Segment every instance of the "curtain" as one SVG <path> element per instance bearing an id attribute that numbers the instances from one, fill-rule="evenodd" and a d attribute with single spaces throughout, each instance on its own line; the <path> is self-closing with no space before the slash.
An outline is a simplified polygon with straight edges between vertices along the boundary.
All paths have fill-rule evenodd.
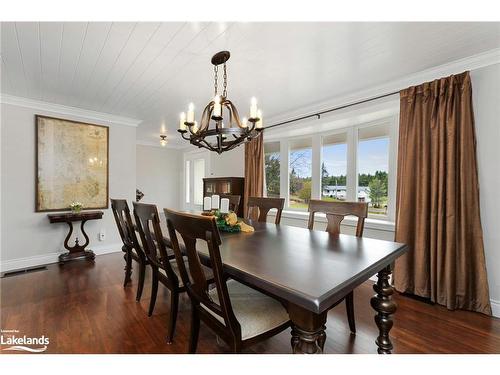
<path id="1" fill-rule="evenodd" d="M 469 72 L 460 74 L 411 87 L 400 92 L 400 120 L 398 155 L 395 240 L 409 245 L 408 253 L 396 260 L 394 272 L 394 283 L 396 290 L 427 298 L 450 309 L 467 309 L 491 315 L 479 206 L 479 191 L 476 154 L 476 144 L 472 103 L 472 90 Z"/>
<path id="2" fill-rule="evenodd" d="M 263 136 L 262 132 L 260 135 L 245 144 L 245 170 L 244 193 L 244 214 L 247 218 L 248 210 L 247 204 L 248 200 L 248 197 L 263 197 L 264 175 L 264 157 Z M 251 210 L 252 217 L 251 218 L 256 220 L 258 214 L 257 210 Z"/>

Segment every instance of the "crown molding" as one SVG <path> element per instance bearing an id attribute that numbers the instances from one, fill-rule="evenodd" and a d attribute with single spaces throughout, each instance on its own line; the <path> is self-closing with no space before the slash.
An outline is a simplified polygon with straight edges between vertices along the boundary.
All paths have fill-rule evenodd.
<path id="1" fill-rule="evenodd" d="M 344 105 L 355 102 L 372 98 L 392 92 L 399 91 L 408 87 L 447 76 L 481 68 L 500 63 L 500 48 L 467 57 L 411 74 L 399 79 L 380 85 L 359 91 L 340 96 L 323 101 L 304 106 L 296 110 L 267 117 L 266 123 L 270 125 L 310 114 L 312 114 L 335 107 Z M 396 94 L 377 101 L 379 103 L 399 99 Z M 322 116 L 330 116 L 326 114 Z"/>
<path id="2" fill-rule="evenodd" d="M 42 111 L 53 112 L 61 115 L 70 116 L 74 116 L 94 121 L 111 123 L 114 124 L 136 127 L 143 121 L 137 119 L 119 116 L 107 113 L 100 112 L 74 107 L 57 104 L 21 97 L 13 96 L 8 94 L 0 93 L 0 103 L 5 104 L 34 109 Z"/>

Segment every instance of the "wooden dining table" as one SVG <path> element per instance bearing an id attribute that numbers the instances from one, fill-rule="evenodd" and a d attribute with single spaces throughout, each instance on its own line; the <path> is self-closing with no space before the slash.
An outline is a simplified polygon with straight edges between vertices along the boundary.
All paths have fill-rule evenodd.
<path id="1" fill-rule="evenodd" d="M 379 354 L 390 354 L 393 347 L 389 334 L 393 324 L 392 316 L 396 311 L 396 303 L 392 300 L 393 288 L 390 283 L 391 263 L 408 250 L 405 244 L 341 234 L 335 235 L 325 232 L 284 225 L 247 221 L 256 231 L 248 233 L 221 233 L 222 242 L 220 249 L 224 270 L 228 276 L 279 300 L 286 306 L 292 324 L 291 343 L 293 353 L 322 353 L 326 337 L 326 328 L 327 312 L 341 299 L 371 277 L 377 273 L 377 281 L 373 287 L 375 294 L 371 299 L 371 305 L 375 311 L 375 322 L 380 333 L 375 341 Z M 209 256 L 207 246 L 200 240 L 196 247 L 203 263 L 209 264 Z"/>

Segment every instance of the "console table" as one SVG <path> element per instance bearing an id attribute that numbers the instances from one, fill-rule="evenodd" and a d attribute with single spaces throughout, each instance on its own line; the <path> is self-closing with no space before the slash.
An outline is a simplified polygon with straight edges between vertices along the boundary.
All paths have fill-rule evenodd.
<path id="1" fill-rule="evenodd" d="M 64 242 L 64 247 L 70 252 L 59 255 L 59 261 L 63 263 L 73 260 L 82 259 L 94 260 L 95 256 L 94 251 L 85 249 L 89 242 L 89 238 L 84 229 L 84 224 L 89 220 L 94 220 L 101 219 L 103 215 L 103 211 L 85 211 L 87 212 L 73 213 L 68 213 L 48 214 L 48 216 L 50 223 L 67 223 L 69 227 L 69 231 Z M 73 232 L 73 222 L 77 222 L 81 220 L 81 231 L 85 239 L 85 243 L 80 246 L 78 237 L 76 237 L 74 246 L 69 246 L 68 242 Z"/>

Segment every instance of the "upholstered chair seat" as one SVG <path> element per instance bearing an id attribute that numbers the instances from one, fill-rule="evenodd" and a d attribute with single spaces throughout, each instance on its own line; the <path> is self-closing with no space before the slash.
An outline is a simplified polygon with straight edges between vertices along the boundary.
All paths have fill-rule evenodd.
<path id="1" fill-rule="evenodd" d="M 282 325 L 289 320 L 288 313 L 281 303 L 274 299 L 260 292 L 234 280 L 228 280 L 227 285 L 228 291 L 232 307 L 235 315 L 241 327 L 241 331 L 242 341 L 259 335 Z M 209 295 L 215 303 L 219 303 L 216 287 L 209 291 Z M 223 318 L 206 308 L 204 309 L 224 324 Z"/>

